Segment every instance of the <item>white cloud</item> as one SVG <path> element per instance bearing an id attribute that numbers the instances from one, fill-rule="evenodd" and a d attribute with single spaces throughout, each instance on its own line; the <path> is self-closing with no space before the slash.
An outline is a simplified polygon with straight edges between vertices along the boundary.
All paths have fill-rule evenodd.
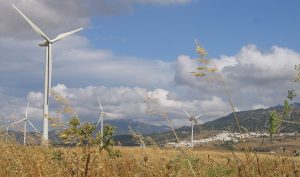
<path id="1" fill-rule="evenodd" d="M 264 109 L 269 107 L 266 106 L 261 104 L 257 104 L 253 106 L 252 109 L 256 110 L 257 109 Z"/>
<path id="2" fill-rule="evenodd" d="M 42 107 L 43 105 L 43 94 L 40 92 L 29 92 L 27 98 L 29 101 L 31 106 L 36 107 Z"/>
<path id="3" fill-rule="evenodd" d="M 168 98 L 168 95 L 170 93 L 166 90 L 160 89 L 156 89 L 152 92 L 149 92 L 148 95 L 149 98 L 153 97 L 159 100 L 160 105 L 164 107 L 173 107 L 178 108 L 182 107 L 182 103 L 179 101 L 172 100 Z"/>
<path id="4" fill-rule="evenodd" d="M 253 45 L 248 45 L 250 46 L 243 47 L 240 52 L 233 60 L 235 60 L 236 64 L 231 66 L 226 67 L 223 69 L 225 74 L 229 77 L 236 80 L 246 79 L 255 82 L 259 82 L 263 81 L 265 85 L 274 81 L 276 82 L 280 80 L 283 81 L 292 80 L 295 74 L 294 66 L 299 63 L 300 59 L 300 54 L 289 49 L 283 48 L 276 46 L 272 47 L 270 51 L 264 53 L 259 50 Z"/>
<path id="5" fill-rule="evenodd" d="M 53 85 L 60 82 L 71 86 L 75 86 L 79 87 L 93 85 L 116 85 L 135 86 L 152 87 L 159 84 L 161 88 L 169 84 L 172 80 L 173 71 L 171 62 L 167 62 L 156 60 L 149 60 L 128 56 L 119 56 L 108 50 L 92 49 L 86 38 L 75 35 L 53 46 Z M 0 39 L 0 51 L 2 55 L 0 59 L 2 64 L 0 67 L 0 82 L 2 86 L 20 88 L 30 91 L 33 89 L 39 89 L 43 86 L 44 64 L 44 49 L 40 48 L 36 45 L 37 41 L 32 42 L 8 38 L 4 39 Z M 18 74 L 22 71 L 22 75 Z"/>
<path id="6" fill-rule="evenodd" d="M 217 66 L 218 66 L 219 70 L 223 70 L 225 67 L 234 66 L 238 64 L 236 59 L 234 58 L 236 57 L 230 56 L 232 57 L 226 56 L 221 56 L 220 59 L 215 59 L 214 61 Z"/>
<path id="7" fill-rule="evenodd" d="M 101 86 L 97 87 L 91 86 L 83 88 L 69 88 L 61 83 L 53 87 L 53 89 L 63 94 L 67 99 L 73 109 L 75 114 L 79 116 L 83 121 L 96 122 L 98 118 L 99 114 L 97 97 L 99 96 L 103 107 L 105 111 L 110 113 L 114 116 L 110 119 L 118 118 L 116 119 L 132 119 L 157 124 L 168 124 L 161 116 L 153 116 L 147 112 L 147 105 L 144 98 L 148 95 L 154 94 L 160 101 L 161 108 L 169 113 L 170 119 L 174 122 L 176 126 L 182 126 L 188 124 L 182 109 L 183 108 L 192 114 L 202 114 L 201 121 L 205 121 L 210 120 L 216 116 L 219 116 L 228 113 L 228 106 L 219 97 L 214 97 L 210 100 L 197 100 L 185 101 L 173 99 L 168 96 L 171 91 L 162 89 L 151 90 L 138 87 L 107 87 Z M 41 129 L 42 121 L 41 117 L 42 113 L 42 102 L 43 98 L 41 92 L 31 92 L 27 95 L 30 101 L 30 109 L 29 116 Z M 0 107 L 1 115 L 21 115 L 25 111 L 26 105 L 24 99 L 11 96 L 4 100 L 7 101 L 11 101 Z M 52 97 L 50 100 L 50 116 L 57 116 L 56 112 L 63 106 Z M 61 116 L 66 123 L 70 115 Z M 217 107 L 218 111 L 214 111 Z"/>
<path id="8" fill-rule="evenodd" d="M 82 85 L 95 85 L 100 84 L 111 85 L 117 83 L 119 85 L 140 86 L 147 87 L 155 85 L 160 85 L 163 87 L 172 81 L 172 76 L 173 72 L 171 67 L 172 63 L 156 60 L 149 60 L 128 56 L 121 56 L 115 55 L 112 51 L 92 49 L 87 43 L 77 47 L 70 48 L 68 44 L 73 43 L 81 43 L 76 39 L 72 41 L 72 38 L 58 45 L 54 49 L 58 48 L 61 53 L 56 55 L 57 59 L 56 71 L 54 63 L 54 71 L 61 80 L 59 82 L 70 80 L 69 78 L 74 78 L 73 81 L 78 78 L 82 81 Z M 79 83 L 79 80 L 75 81 Z"/>
<path id="9" fill-rule="evenodd" d="M 300 89 L 299 84 L 294 83 L 292 81 L 296 75 L 294 68 L 295 64 L 300 64 L 300 54 L 289 49 L 276 46 L 272 47 L 270 51 L 264 52 L 260 51 L 255 45 L 249 45 L 242 48 L 240 52 L 235 56 L 223 56 L 213 59 L 220 69 L 231 92 L 235 105 L 241 110 L 257 108 L 257 105 L 264 105 L 264 107 L 272 106 L 283 103 L 281 102 L 286 97 L 288 89 L 295 89 L 296 91 Z M 197 92 L 202 95 L 197 97 L 200 99 L 207 98 L 207 96 L 211 96 L 216 95 L 226 100 L 223 87 L 219 82 L 215 81 L 210 83 L 201 78 L 195 79 L 189 72 L 194 71 L 197 66 L 195 61 L 186 56 L 181 56 L 177 58 L 176 69 L 176 73 L 174 79 L 174 84 L 181 85 L 194 89 L 193 93 Z"/>

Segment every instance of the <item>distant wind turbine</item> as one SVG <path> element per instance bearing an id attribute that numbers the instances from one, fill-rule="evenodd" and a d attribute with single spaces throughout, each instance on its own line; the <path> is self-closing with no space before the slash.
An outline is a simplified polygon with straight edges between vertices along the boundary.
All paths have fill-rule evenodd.
<path id="1" fill-rule="evenodd" d="M 8 124 L 8 127 L 7 125 L 6 130 L 4 134 L 0 135 L 0 137 L 5 136 L 5 140 L 7 143 L 8 139 L 14 140 L 13 139 L 9 134 L 9 130 L 10 124 Z"/>
<path id="2" fill-rule="evenodd" d="M 192 115 L 188 113 L 183 109 L 183 110 L 186 115 L 188 119 L 191 123 L 191 148 L 193 148 L 194 141 L 193 138 L 194 134 L 193 136 L 193 132 L 194 122 L 196 126 L 197 125 L 198 125 L 197 119 L 201 116 L 201 114 L 197 116 L 192 116 Z"/>
<path id="3" fill-rule="evenodd" d="M 100 114 L 98 121 L 96 125 L 97 128 L 99 124 L 101 121 L 101 133 L 103 136 L 103 129 L 104 131 L 103 126 L 103 122 L 104 116 L 105 114 L 111 116 L 112 116 L 112 114 L 105 112 L 104 112 L 99 96 L 98 98 L 98 102 L 99 106 Z"/>
<path id="4" fill-rule="evenodd" d="M 39 28 L 26 16 L 14 5 L 12 3 L 12 7 L 26 20 L 36 33 L 42 37 L 45 41 L 43 43 L 39 44 L 39 46 L 44 47 L 46 47 L 46 52 L 45 77 L 44 96 L 43 117 L 43 129 L 42 144 L 47 146 L 48 144 L 48 119 L 49 114 L 48 110 L 49 106 L 49 100 L 51 84 L 52 74 L 52 44 L 66 37 L 79 31 L 83 29 L 84 28 L 79 28 L 75 30 L 68 32 L 60 34 L 55 38 L 51 39 Z"/>
<path id="5" fill-rule="evenodd" d="M 10 126 L 16 124 L 23 122 L 24 122 L 24 137 L 23 142 L 24 146 L 26 145 L 27 131 L 27 121 L 33 129 L 37 132 L 41 134 L 36 128 L 28 119 L 29 101 L 28 100 L 27 104 L 25 116 L 25 118 L 15 122 L 11 123 Z"/>

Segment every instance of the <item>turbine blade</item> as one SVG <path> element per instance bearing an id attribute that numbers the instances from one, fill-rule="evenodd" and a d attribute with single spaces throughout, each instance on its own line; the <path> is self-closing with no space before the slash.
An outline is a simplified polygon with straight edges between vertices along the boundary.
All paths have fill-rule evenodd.
<path id="1" fill-rule="evenodd" d="M 49 42 L 50 42 L 50 39 L 44 34 L 42 30 L 37 27 L 29 18 L 25 15 L 13 4 L 11 4 L 14 9 L 26 20 L 36 33 L 40 35 L 46 40 Z"/>
<path id="2" fill-rule="evenodd" d="M 29 99 L 28 99 L 26 111 L 25 115 L 25 119 L 29 118 L 28 117 L 29 103 Z"/>
<path id="3" fill-rule="evenodd" d="M 62 39 L 68 36 L 80 31 L 84 29 L 82 28 L 78 28 L 78 29 L 68 32 L 60 34 L 54 39 L 51 41 L 53 43 Z"/>
<path id="4" fill-rule="evenodd" d="M 99 106 L 102 112 L 103 112 L 103 108 L 101 104 L 101 102 L 99 97 L 98 95 L 98 100 Z"/>
<path id="5" fill-rule="evenodd" d="M 99 119 L 96 126 L 97 128 L 100 122 L 103 118 L 103 116 L 104 112 L 101 112 Z"/>
<path id="6" fill-rule="evenodd" d="M 100 116 L 96 125 L 97 128 L 102 118 L 102 113 L 101 116 Z"/>
<path id="7" fill-rule="evenodd" d="M 27 119 L 21 119 L 21 120 L 14 122 L 9 125 L 12 125 L 17 124 Z"/>
<path id="8" fill-rule="evenodd" d="M 48 52 L 49 66 L 49 76 L 48 80 L 49 78 L 49 84 L 48 82 L 49 86 L 48 98 L 49 98 L 51 93 L 50 89 L 51 91 L 52 77 L 52 46 L 50 43 L 48 47 Z"/>
<path id="9" fill-rule="evenodd" d="M 41 134 L 40 131 L 38 131 L 36 127 L 35 127 L 29 120 L 27 121 L 35 131 Z"/>
<path id="10" fill-rule="evenodd" d="M 107 115 L 108 115 L 112 117 L 113 117 L 113 115 L 109 113 L 105 112 L 103 113 Z"/>
<path id="11" fill-rule="evenodd" d="M 199 115 L 194 118 L 196 119 L 198 118 L 203 115 L 201 114 L 199 114 Z"/>
<path id="12" fill-rule="evenodd" d="M 184 112 L 187 116 L 189 118 L 192 116 L 183 109 Z"/>

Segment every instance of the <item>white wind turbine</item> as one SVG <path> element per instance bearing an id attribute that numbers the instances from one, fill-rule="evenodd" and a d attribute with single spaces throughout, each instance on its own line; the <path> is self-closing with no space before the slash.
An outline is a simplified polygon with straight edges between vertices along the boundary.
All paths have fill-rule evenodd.
<path id="1" fill-rule="evenodd" d="M 0 135 L 0 137 L 5 136 L 5 140 L 7 143 L 8 139 L 14 140 L 13 139 L 9 134 L 9 130 L 10 124 L 8 124 L 8 127 L 7 125 L 6 130 L 4 134 Z"/>
<path id="2" fill-rule="evenodd" d="M 52 70 L 52 44 L 66 37 L 79 31 L 83 29 L 84 28 L 79 28 L 75 30 L 68 32 L 60 34 L 55 38 L 51 39 L 47 36 L 46 36 L 44 32 L 39 28 L 26 16 L 14 5 L 12 4 L 13 8 L 26 20 L 36 33 L 42 37 L 45 41 L 43 43 L 39 44 L 39 46 L 44 47 L 46 47 L 46 51 L 45 72 L 45 77 L 44 96 L 43 117 L 43 129 L 42 144 L 47 146 L 48 142 L 48 118 L 49 114 L 48 110 L 49 104 L 49 100 L 51 84 Z"/>
<path id="3" fill-rule="evenodd" d="M 104 116 L 105 114 L 111 116 L 112 116 L 112 114 L 105 112 L 104 112 L 99 96 L 98 99 L 99 108 L 100 112 L 100 116 L 96 125 L 97 128 L 99 124 L 101 121 L 101 133 L 103 136 L 103 132 L 104 128 L 103 130 L 103 124 Z"/>
<path id="4" fill-rule="evenodd" d="M 183 110 L 186 115 L 188 119 L 191 123 L 191 148 L 193 148 L 194 141 L 193 143 L 194 139 L 193 141 L 193 135 L 194 137 L 193 133 L 194 127 L 193 129 L 194 125 L 195 122 L 195 125 L 198 125 L 197 119 L 202 115 L 200 113 L 198 116 L 194 116 L 188 113 L 183 109 Z"/>
<path id="5" fill-rule="evenodd" d="M 25 117 L 25 118 L 15 122 L 11 123 L 10 126 L 16 124 L 23 122 L 24 122 L 24 130 L 23 134 L 24 132 L 24 137 L 23 142 L 24 146 L 26 145 L 27 131 L 27 121 L 33 129 L 37 132 L 41 134 L 36 128 L 28 119 L 29 102 L 29 101 L 28 99 L 26 110 Z"/>

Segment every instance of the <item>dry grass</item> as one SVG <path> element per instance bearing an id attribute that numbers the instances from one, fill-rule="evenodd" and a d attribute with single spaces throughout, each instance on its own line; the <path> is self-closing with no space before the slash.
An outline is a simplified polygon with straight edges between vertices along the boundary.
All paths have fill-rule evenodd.
<path id="1" fill-rule="evenodd" d="M 89 169 L 89 176 L 122 177 L 147 177 L 158 176 L 164 177 L 179 176 L 177 177 L 193 176 L 190 170 L 186 159 L 178 150 L 172 149 L 146 148 L 147 149 L 133 148 L 120 148 L 123 157 L 117 158 L 109 158 L 105 152 L 99 153 L 95 148 L 91 161 Z M 0 143 L 0 177 L 13 176 L 43 176 L 48 177 L 55 176 L 84 176 L 84 166 L 85 158 L 80 148 L 48 148 L 32 146 L 28 147 L 12 144 Z M 236 157 L 230 152 L 206 150 L 196 151 L 192 151 L 188 150 L 189 159 L 197 176 L 217 177 L 224 176 L 264 176 L 268 177 L 279 176 L 299 176 L 299 159 L 294 157 L 277 156 L 264 154 L 256 155 L 252 153 L 250 157 L 246 158 L 244 153 L 235 153 Z"/>

